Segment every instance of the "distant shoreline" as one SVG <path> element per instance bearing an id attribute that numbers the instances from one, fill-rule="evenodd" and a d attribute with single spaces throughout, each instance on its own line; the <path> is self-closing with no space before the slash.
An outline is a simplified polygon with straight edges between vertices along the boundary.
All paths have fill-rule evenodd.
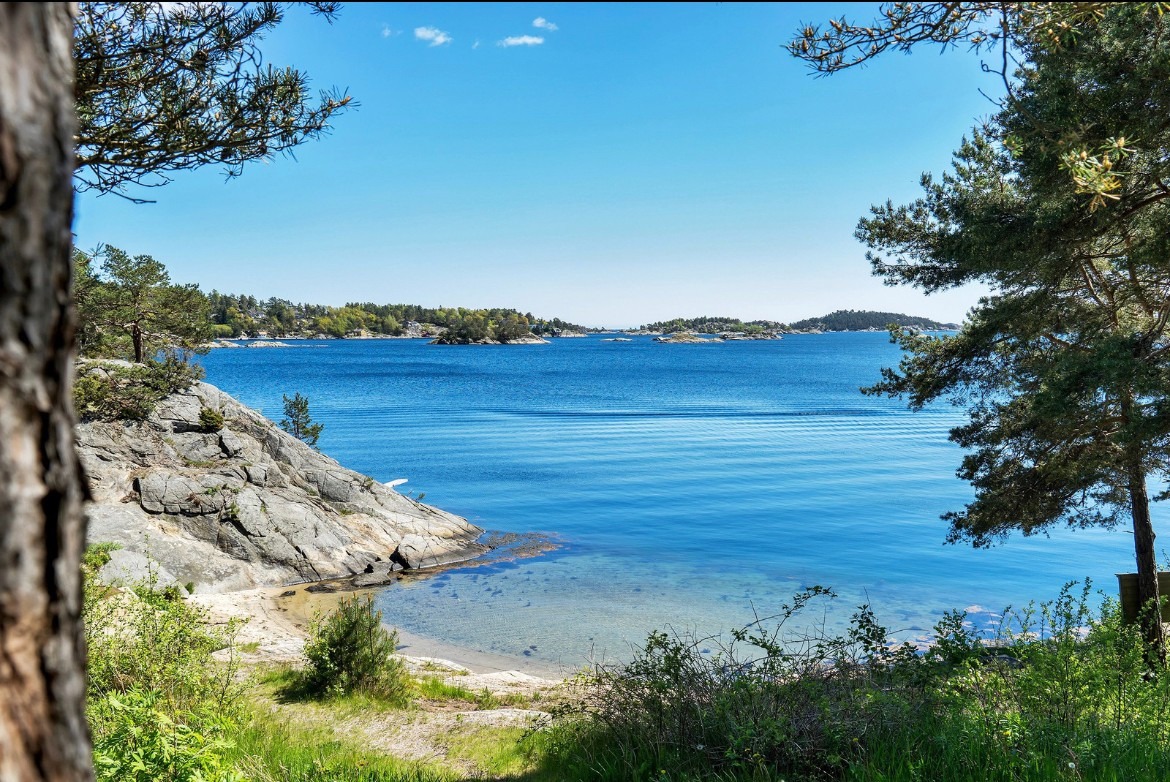
<path id="1" fill-rule="evenodd" d="M 732 337 L 719 340 L 721 333 L 703 332 L 666 332 L 631 330 L 626 331 L 616 330 L 566 337 L 545 337 L 534 340 L 488 341 L 475 341 L 455 343 L 443 343 L 430 336 L 392 335 L 329 337 L 312 337 L 298 336 L 271 338 L 220 338 L 204 344 L 204 348 L 266 348 L 289 347 L 323 347 L 316 345 L 291 345 L 282 343 L 295 342 L 378 341 L 423 340 L 430 344 L 453 345 L 476 345 L 547 344 L 563 339 L 601 337 L 603 341 L 614 341 L 605 337 L 616 334 L 627 337 L 646 337 L 653 341 L 655 337 L 678 333 L 688 333 L 698 335 L 701 341 L 774 341 L 786 336 L 818 336 L 830 334 L 862 334 L 866 333 L 887 334 L 887 329 L 867 328 L 866 329 L 806 330 L 792 330 L 776 332 L 776 336 L 762 337 Z M 924 333 L 954 333 L 960 329 L 956 324 L 952 329 L 949 323 L 948 327 L 917 329 Z"/>

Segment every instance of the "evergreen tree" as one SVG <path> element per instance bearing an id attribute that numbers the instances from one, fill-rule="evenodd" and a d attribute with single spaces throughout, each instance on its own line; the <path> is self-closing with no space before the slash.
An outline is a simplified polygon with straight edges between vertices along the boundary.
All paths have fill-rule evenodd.
<path id="1" fill-rule="evenodd" d="M 324 427 L 323 424 L 313 422 L 310 415 L 308 398 L 296 393 L 292 399 L 283 394 L 284 417 L 279 424 L 282 429 L 312 447 L 316 449 L 319 436 Z"/>
<path id="2" fill-rule="evenodd" d="M 958 474 L 973 483 L 976 498 L 963 510 L 947 514 L 951 540 L 986 546 L 1017 530 L 1030 535 L 1062 523 L 1073 527 L 1130 525 L 1134 535 L 1140 597 L 1145 605 L 1159 601 L 1148 483 L 1170 480 L 1170 185 L 1170 24 L 1156 4 L 1040 4 L 929 3 L 887 5 L 884 19 L 871 27 L 834 20 L 832 33 L 807 28 L 792 48 L 825 72 L 862 62 L 887 47 L 906 48 L 923 41 L 1001 46 L 1007 95 L 999 112 L 956 152 L 953 171 L 939 179 L 923 176 L 924 196 L 908 206 L 880 205 L 859 225 L 858 236 L 869 245 L 874 272 L 893 284 L 910 284 L 930 292 L 976 281 L 990 288 L 956 337 L 947 339 L 895 332 L 907 355 L 870 392 L 907 396 L 914 409 L 947 396 L 968 408 L 970 422 L 952 431 L 951 439 L 970 450 Z M 1155 612 L 1142 620 L 1151 649 L 1165 662 L 1165 637 Z M 1014 56 L 1021 64 L 1013 72 L 1005 70 Z"/>
<path id="3" fill-rule="evenodd" d="M 75 295 L 80 323 L 82 354 L 121 358 L 143 363 L 160 352 L 179 354 L 198 352 L 212 334 L 208 300 L 195 285 L 173 285 L 164 265 L 149 255 L 131 256 L 118 248 L 105 246 L 91 256 L 79 251 L 74 253 L 76 278 Z M 93 273 L 92 262 L 95 257 L 103 259 L 100 275 Z"/>

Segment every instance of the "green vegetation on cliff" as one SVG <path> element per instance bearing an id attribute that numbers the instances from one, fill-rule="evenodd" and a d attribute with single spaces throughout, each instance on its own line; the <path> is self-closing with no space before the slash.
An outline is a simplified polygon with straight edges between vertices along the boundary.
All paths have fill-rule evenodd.
<path id="1" fill-rule="evenodd" d="M 84 359 L 115 359 L 114 363 L 83 364 L 74 386 L 74 406 L 82 420 L 144 419 L 160 399 L 202 378 L 202 369 L 187 362 L 191 355 L 205 350 L 202 346 L 212 333 L 207 299 L 195 285 L 173 284 L 164 265 L 149 255 L 131 255 L 108 244 L 91 253 L 74 249 L 74 300 L 78 315 L 79 355 Z M 134 362 L 130 367 L 117 361 Z"/>

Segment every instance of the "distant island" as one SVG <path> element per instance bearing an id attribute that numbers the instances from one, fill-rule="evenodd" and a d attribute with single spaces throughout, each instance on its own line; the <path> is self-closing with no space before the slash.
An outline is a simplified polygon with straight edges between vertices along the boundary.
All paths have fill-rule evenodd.
<path id="1" fill-rule="evenodd" d="M 251 295 L 224 294 L 214 290 L 206 295 L 215 346 L 224 345 L 223 340 L 242 339 L 429 338 L 438 344 L 540 344 L 544 338 L 580 337 L 606 330 L 586 327 L 557 318 L 545 319 L 510 308 L 471 309 L 462 307 L 432 308 L 409 304 L 348 303 L 341 307 L 293 302 L 278 298 L 260 299 Z M 890 324 L 925 330 L 956 330 L 959 325 L 906 314 L 863 310 L 838 310 L 825 315 L 787 323 L 769 320 L 743 321 L 739 318 L 706 316 L 667 320 L 645 324 L 626 333 L 654 335 L 688 333 L 718 336 L 726 340 L 745 339 L 775 339 L 786 333 L 812 333 L 850 331 L 885 331 Z"/>
<path id="2" fill-rule="evenodd" d="M 547 319 L 505 308 L 471 309 L 461 307 L 431 308 L 408 304 L 349 303 L 341 307 L 293 302 L 275 297 L 263 300 L 251 295 L 223 294 L 214 290 L 207 295 L 215 338 L 221 339 L 258 338 L 295 338 L 308 339 L 402 337 L 415 338 L 439 338 L 446 344 L 533 342 L 532 337 L 579 337 L 592 330 L 557 318 Z"/>
<path id="3" fill-rule="evenodd" d="M 885 331 L 890 324 L 929 331 L 940 330 L 958 330 L 959 324 L 953 323 L 941 323 L 928 318 L 897 313 L 861 310 L 839 310 L 820 317 L 805 319 L 788 324 L 788 330 L 796 332 L 807 331 Z"/>
<path id="4" fill-rule="evenodd" d="M 897 313 L 862 310 L 838 310 L 826 315 L 788 323 L 765 320 L 754 320 L 745 322 L 737 318 L 704 316 L 692 318 L 680 318 L 641 325 L 634 333 L 670 334 L 683 332 L 719 335 L 739 335 L 758 338 L 786 333 L 812 333 L 850 331 L 885 331 L 890 324 L 923 330 L 952 330 L 960 328 L 956 323 L 941 323 L 928 318 Z"/>
<path id="5" fill-rule="evenodd" d="M 637 331 L 647 333 L 665 333 L 688 332 L 710 334 L 723 334 L 738 333 L 746 335 L 783 332 L 786 328 L 784 323 L 765 320 L 754 320 L 746 323 L 736 318 L 703 316 L 689 319 L 679 318 L 642 325 Z"/>

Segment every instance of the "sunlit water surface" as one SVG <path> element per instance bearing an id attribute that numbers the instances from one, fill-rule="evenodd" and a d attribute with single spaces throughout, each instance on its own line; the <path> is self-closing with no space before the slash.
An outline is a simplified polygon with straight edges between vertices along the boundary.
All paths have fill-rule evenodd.
<path id="1" fill-rule="evenodd" d="M 649 629 L 666 626 L 712 634 L 770 613 L 797 589 L 819 583 L 840 593 L 828 621 L 843 622 L 860 602 L 869 602 L 888 626 L 921 636 L 947 608 L 969 608 L 976 623 L 987 623 L 1006 606 L 1054 596 L 1064 581 L 1088 577 L 1112 592 L 1115 572 L 1132 570 L 1132 537 L 1123 530 L 1054 530 L 1051 537 L 1016 538 L 989 551 L 943 544 L 947 526 L 938 517 L 970 500 L 970 488 L 954 476 L 962 451 L 947 442 L 947 430 L 963 420 L 959 411 L 942 406 L 911 414 L 902 403 L 858 393 L 900 356 L 883 333 L 792 335 L 780 341 L 661 346 L 642 336 L 625 343 L 592 338 L 558 340 L 546 346 L 432 346 L 418 340 L 295 342 L 288 348 L 217 350 L 203 358 L 208 381 L 278 420 L 283 393 L 308 395 L 314 419 L 326 424 L 318 446 L 344 465 L 384 481 L 408 478 L 400 488 L 490 530 L 554 532 L 563 548 L 542 557 L 455 571 L 381 592 L 377 600 L 393 623 L 411 632 L 477 650 L 575 666 L 591 657 L 622 660 Z"/>

